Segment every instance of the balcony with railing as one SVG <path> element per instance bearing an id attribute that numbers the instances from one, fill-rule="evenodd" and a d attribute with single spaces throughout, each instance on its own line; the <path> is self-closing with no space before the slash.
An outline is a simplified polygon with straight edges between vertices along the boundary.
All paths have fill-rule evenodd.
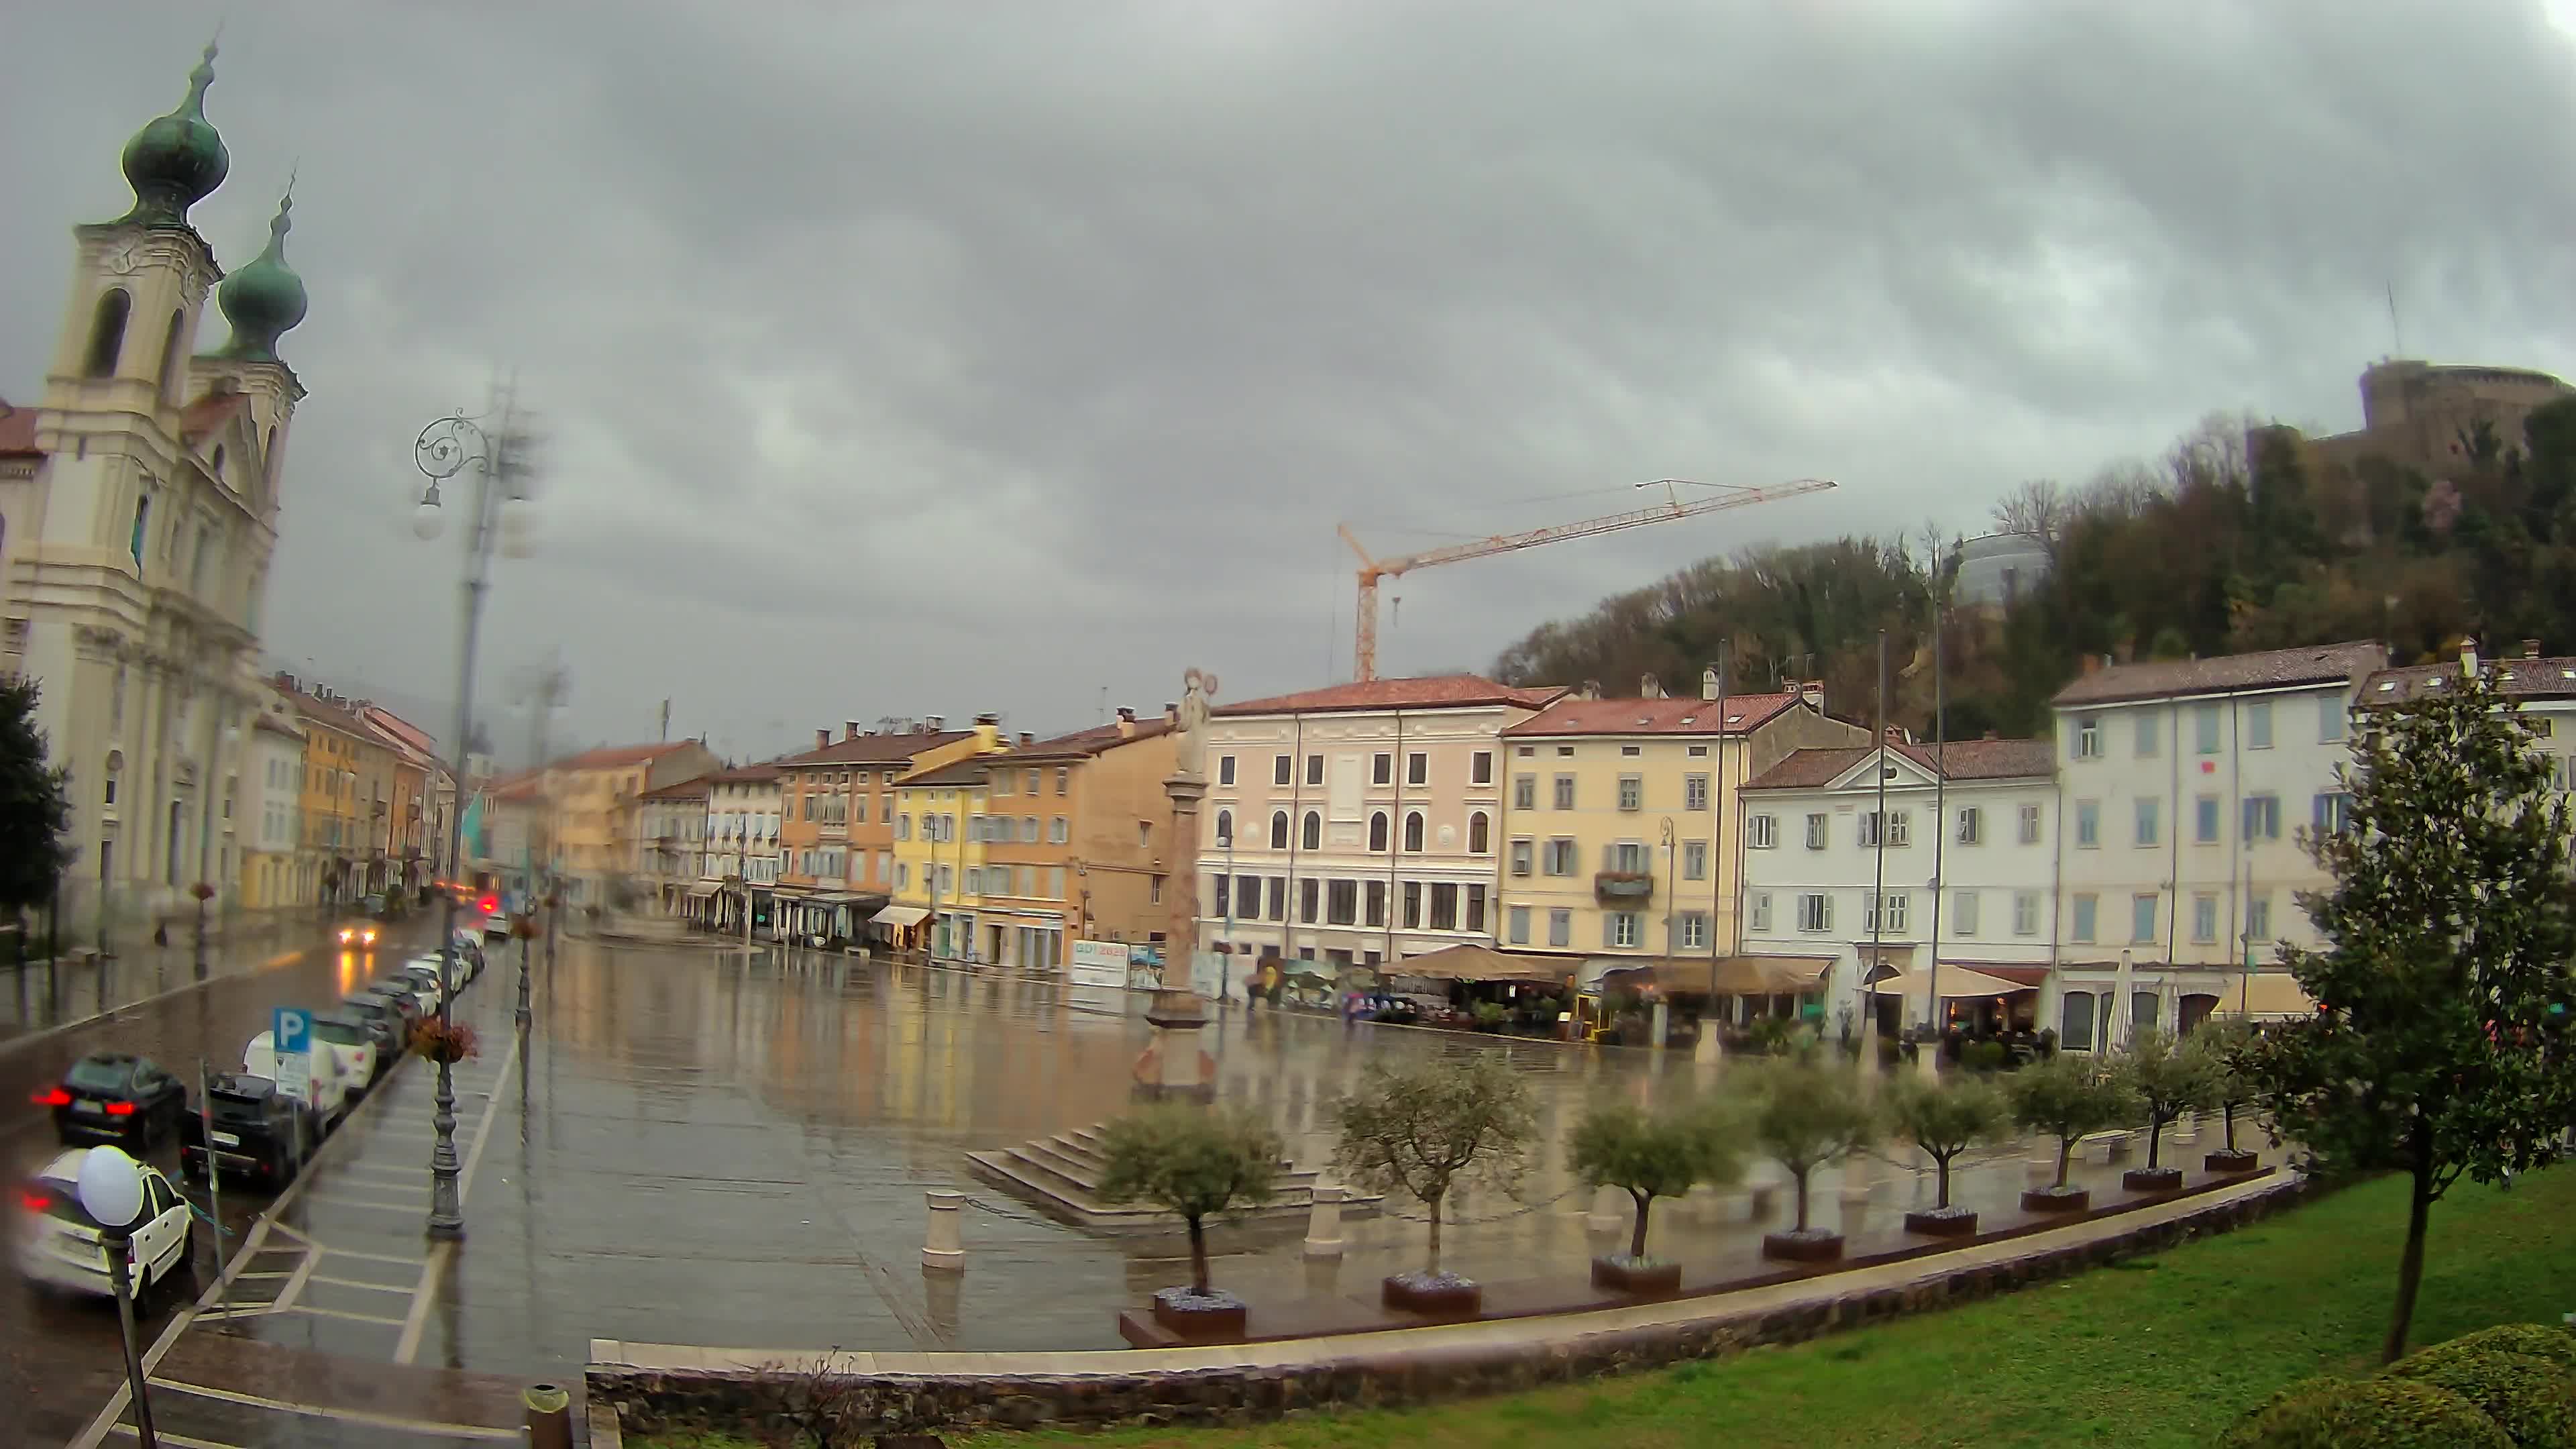
<path id="1" fill-rule="evenodd" d="M 1631 907 L 1647 903 L 1654 894 L 1655 878 L 1652 872 L 1640 870 L 1602 870 L 1595 875 L 1596 900 L 1606 906 Z"/>

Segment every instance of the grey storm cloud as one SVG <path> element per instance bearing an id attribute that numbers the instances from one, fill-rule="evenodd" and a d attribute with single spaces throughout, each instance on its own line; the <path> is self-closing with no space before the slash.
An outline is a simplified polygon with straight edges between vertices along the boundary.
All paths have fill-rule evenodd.
<path id="1" fill-rule="evenodd" d="M 2392 288 L 2410 352 L 2568 370 L 2576 364 L 2571 42 L 2544 3 L 2054 5 L 1907 0 L 1779 5 L 1265 0 L 808 6 L 402 4 L 309 0 L 233 14 L 209 107 L 234 156 L 231 180 L 196 216 L 223 259 L 246 261 L 289 168 L 299 168 L 293 256 L 314 300 L 284 349 L 306 382 L 267 617 L 275 653 L 418 698 L 450 693 L 458 554 L 411 541 L 412 434 L 511 370 L 547 441 L 541 554 L 500 566 L 480 686 L 506 732 L 509 670 L 561 645 L 582 739 L 640 736 L 667 695 L 678 727 L 752 754 L 849 717 L 1004 709 L 1015 728 L 1075 727 L 1108 702 L 1160 705 L 1191 662 L 1218 668 L 1236 697 L 1326 682 L 1349 667 L 1351 584 L 1337 520 L 1384 553 L 1630 506 L 1632 482 L 1670 475 L 1739 484 L 1828 475 L 1842 492 L 1423 573 L 1390 589 L 1389 671 L 1479 665 L 1528 628 L 1715 551 L 1937 521 L 1973 531 L 2004 487 L 2152 451 L 2212 409 L 2247 409 L 2329 429 L 2355 422 L 2354 374 L 2389 348 Z M 176 99 L 213 13 L 192 6 L 18 6 L 7 89 L 0 394 L 33 398 L 62 315 L 69 225 L 122 209 L 117 146 Z"/>

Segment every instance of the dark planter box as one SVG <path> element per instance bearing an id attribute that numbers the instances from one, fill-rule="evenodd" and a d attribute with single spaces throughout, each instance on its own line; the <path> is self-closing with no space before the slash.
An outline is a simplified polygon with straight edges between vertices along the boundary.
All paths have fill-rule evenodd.
<path id="1" fill-rule="evenodd" d="M 2021 1194 L 2020 1205 L 2023 1211 L 2034 1213 L 2068 1213 L 2088 1211 L 2090 1206 L 2089 1189 L 2070 1187 L 2066 1188 L 2046 1187 L 2027 1189 Z"/>
<path id="2" fill-rule="evenodd" d="M 2212 1173 L 2233 1174 L 2253 1171 L 2259 1164 L 2259 1157 L 2257 1153 L 2247 1150 L 2222 1150 L 2208 1153 L 2204 1160 L 2204 1169 Z"/>
<path id="3" fill-rule="evenodd" d="M 1241 1340 L 1246 1333 L 1247 1304 L 1227 1292 L 1214 1291 L 1202 1296 L 1178 1287 L 1159 1290 L 1153 1295 L 1153 1315 L 1156 1321 L 1173 1332 L 1193 1339 L 1209 1341 Z"/>
<path id="4" fill-rule="evenodd" d="M 2149 1168 L 2134 1168 L 2124 1172 L 2122 1181 L 2124 1189 L 2134 1192 L 2149 1193 L 2175 1191 L 2181 1186 L 2183 1174 L 2181 1168 L 2168 1166 Z"/>
<path id="5" fill-rule="evenodd" d="M 1904 1216 L 1904 1230 L 1909 1233 L 1941 1237 L 1957 1237 L 1972 1236 L 1977 1232 L 1978 1214 L 1970 1209 L 1952 1208 L 1909 1211 Z"/>
<path id="6" fill-rule="evenodd" d="M 1481 1312 L 1482 1288 L 1476 1282 L 1448 1274 L 1406 1273 L 1388 1276 L 1382 1282 L 1382 1303 L 1387 1307 L 1438 1318 L 1471 1318 Z"/>
<path id="7" fill-rule="evenodd" d="M 1843 1255 L 1844 1240 L 1841 1234 L 1814 1229 L 1803 1231 L 1793 1229 L 1764 1234 L 1761 1253 L 1767 1258 L 1806 1263 L 1835 1261 Z"/>
<path id="8" fill-rule="evenodd" d="M 1630 1294 L 1643 1295 L 1673 1294 L 1679 1290 L 1682 1266 L 1677 1262 L 1631 1259 L 1624 1256 L 1601 1256 L 1591 1259 L 1590 1280 L 1594 1286 Z"/>

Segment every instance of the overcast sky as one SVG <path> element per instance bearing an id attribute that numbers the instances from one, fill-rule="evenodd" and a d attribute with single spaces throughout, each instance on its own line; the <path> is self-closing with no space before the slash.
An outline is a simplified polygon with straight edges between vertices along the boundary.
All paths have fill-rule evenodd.
<path id="1" fill-rule="evenodd" d="M 1348 676 L 1353 588 L 1336 521 L 1383 553 L 1630 507 L 1637 479 L 1838 479 L 1841 491 L 1421 573 L 1390 588 L 1383 671 L 1483 666 L 1523 631 L 1713 552 L 1940 520 L 1974 533 L 1992 496 L 2025 476 L 2081 477 L 2226 407 L 2337 430 L 2357 425 L 2356 372 L 2393 345 L 2385 288 L 2394 285 L 2408 353 L 2576 372 L 2576 74 L 2567 33 L 2538 0 L 2104 4 L 1210 0 L 466 5 L 317 0 L 232 6 L 208 110 L 232 153 L 230 180 L 194 216 L 228 266 L 249 261 L 290 168 L 300 166 L 291 253 L 313 301 L 281 349 L 305 381 L 266 616 L 272 652 L 353 685 L 451 698 L 459 547 L 412 542 L 413 436 L 508 368 L 551 435 L 541 556 L 501 566 L 482 657 L 487 700 L 557 640 L 574 679 L 567 730 L 586 739 L 651 737 L 658 703 L 739 756 L 850 718 L 1005 710 L 1011 728 L 1074 728 L 1111 703 L 1159 707 L 1199 663 L 1236 699 Z M 0 94 L 0 396 L 33 400 L 62 314 L 72 225 L 121 213 L 120 145 L 179 99 L 214 9 L 6 0 L 13 65 Z"/>

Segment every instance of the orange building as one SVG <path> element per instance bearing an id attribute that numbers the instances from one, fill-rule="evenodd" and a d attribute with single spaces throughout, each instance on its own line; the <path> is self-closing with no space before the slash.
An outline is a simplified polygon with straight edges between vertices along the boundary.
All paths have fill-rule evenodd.
<path id="1" fill-rule="evenodd" d="M 1189 867 L 1192 843 L 1171 840 L 1171 810 L 1163 782 L 1175 771 L 1176 745 L 1169 717 L 1140 721 L 1123 708 L 1115 722 L 1022 747 L 990 760 L 984 857 L 977 920 L 982 958 L 1028 969 L 1062 970 L 1072 939 L 1160 941 L 1168 912 L 1163 893 L 1169 870 Z"/>
<path id="2" fill-rule="evenodd" d="M 432 782 L 439 770 L 434 742 L 425 732 L 380 706 L 360 700 L 356 710 L 360 721 L 392 750 L 392 790 L 387 802 L 386 852 L 390 863 L 390 888 L 415 892 L 430 882 L 430 866 L 440 842 L 433 842 L 428 807 Z"/>
<path id="3" fill-rule="evenodd" d="M 871 917 L 888 903 L 893 881 L 894 781 L 904 774 L 1002 748 L 997 727 L 987 718 L 969 730 L 945 730 L 939 717 L 865 732 L 856 721 L 846 721 L 840 740 L 818 728 L 815 749 L 775 761 L 781 790 L 778 848 L 782 856 L 775 921 L 783 934 L 834 943 L 864 940 Z"/>

